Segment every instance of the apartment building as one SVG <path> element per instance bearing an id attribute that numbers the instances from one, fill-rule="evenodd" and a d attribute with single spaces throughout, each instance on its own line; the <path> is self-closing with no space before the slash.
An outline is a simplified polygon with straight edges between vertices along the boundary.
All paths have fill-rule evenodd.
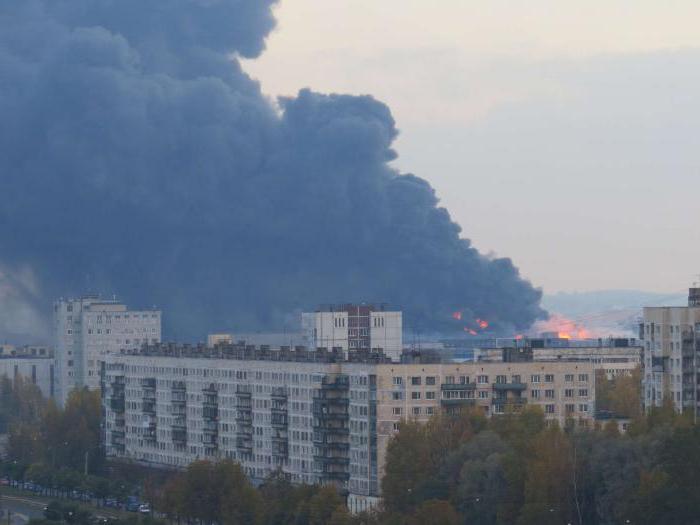
<path id="1" fill-rule="evenodd" d="M 302 334 L 304 346 L 311 348 L 341 348 L 345 354 L 381 348 L 386 356 L 395 361 L 399 361 L 403 350 L 402 331 L 402 313 L 398 311 L 391 311 L 384 305 L 362 305 L 344 304 L 323 306 L 313 313 L 302 313 Z"/>
<path id="2" fill-rule="evenodd" d="M 644 307 L 643 312 L 643 320 L 639 328 L 639 335 L 644 351 L 644 365 L 643 386 L 644 404 L 647 409 L 656 406 L 661 406 L 666 399 L 670 399 L 678 412 L 690 412 L 696 414 L 700 408 L 698 404 L 698 378 L 697 369 L 700 350 L 700 288 L 690 288 L 688 299 L 688 306 L 670 307 Z"/>
<path id="3" fill-rule="evenodd" d="M 387 445 L 403 419 L 425 421 L 439 413 L 454 413 L 465 407 L 478 407 L 488 416 L 517 411 L 528 404 L 541 406 L 547 420 L 588 426 L 594 420 L 595 376 L 591 362 L 498 362 L 449 364 L 393 363 L 380 352 L 353 353 L 348 360 L 341 349 L 308 351 L 301 347 L 275 349 L 234 344 L 212 348 L 169 345 L 150 345 L 141 349 L 106 356 L 104 364 L 105 451 L 109 457 L 169 468 L 183 468 L 194 460 L 230 458 L 239 462 L 251 478 L 261 480 L 280 467 L 294 483 L 333 483 L 348 494 L 349 509 L 360 512 L 378 503 Z"/>
<path id="4" fill-rule="evenodd" d="M 94 295 L 87 295 L 77 299 L 61 299 L 54 304 L 54 338 L 56 362 L 57 388 L 56 397 L 60 404 L 64 403 L 69 393 L 73 388 L 86 386 L 91 389 L 100 388 L 100 364 L 108 354 L 116 353 L 125 348 L 137 348 L 144 344 L 161 342 L 161 312 L 157 310 L 129 310 L 126 305 L 116 300 L 106 300 Z"/>

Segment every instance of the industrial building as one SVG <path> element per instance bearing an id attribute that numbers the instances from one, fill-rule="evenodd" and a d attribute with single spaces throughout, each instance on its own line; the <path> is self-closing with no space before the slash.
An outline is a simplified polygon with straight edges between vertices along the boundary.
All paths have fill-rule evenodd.
<path id="1" fill-rule="evenodd" d="M 3 343 L 0 347 L 0 377 L 4 376 L 13 381 L 19 377 L 37 386 L 45 398 L 54 398 L 56 388 L 54 358 L 52 350 L 43 346 L 25 346 L 17 347 Z"/>

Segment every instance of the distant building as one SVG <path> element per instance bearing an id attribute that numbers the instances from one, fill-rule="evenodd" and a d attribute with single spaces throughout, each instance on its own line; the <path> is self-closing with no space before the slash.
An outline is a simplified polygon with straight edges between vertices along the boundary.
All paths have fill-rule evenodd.
<path id="1" fill-rule="evenodd" d="M 20 376 L 25 380 L 37 386 L 46 398 L 54 397 L 56 387 L 54 357 L 53 353 L 49 348 L 41 346 L 29 346 L 17 347 L 5 344 L 0 346 L 0 377 L 4 376 L 13 381 Z"/>
<path id="2" fill-rule="evenodd" d="M 58 300 L 54 306 L 54 337 L 58 386 L 56 396 L 60 404 L 64 403 L 72 388 L 85 386 L 91 389 L 99 389 L 101 363 L 108 354 L 117 353 L 122 349 L 137 348 L 146 343 L 156 343 L 161 341 L 161 312 L 157 310 L 130 311 L 125 304 L 115 300 L 105 300 L 93 295 L 88 295 L 78 299 Z"/>
<path id="3" fill-rule="evenodd" d="M 402 312 L 387 310 L 385 306 L 345 304 L 320 307 L 316 312 L 302 314 L 302 331 L 304 339 L 304 346 L 311 348 L 341 348 L 346 354 L 361 351 L 366 352 L 375 349 L 382 349 L 385 355 L 394 361 L 399 361 L 403 350 L 402 329 Z"/>
<path id="4" fill-rule="evenodd" d="M 207 347 L 213 347 L 219 344 L 233 344 L 233 335 L 229 333 L 218 333 L 216 334 L 209 334 L 207 337 Z"/>
<path id="5" fill-rule="evenodd" d="M 699 364 L 700 344 L 700 288 L 690 288 L 687 307 L 645 307 L 643 311 L 643 320 L 639 328 L 639 336 L 644 346 L 644 375 L 643 379 L 644 403 L 647 408 L 661 406 L 666 399 L 671 400 L 677 411 L 697 414 L 700 408 L 698 404 L 698 377 L 697 368 Z"/>
<path id="6" fill-rule="evenodd" d="M 516 361 L 555 361 L 559 360 L 574 361 L 584 361 L 592 363 L 595 369 L 604 371 L 608 379 L 612 379 L 617 376 L 629 374 L 637 368 L 642 366 L 643 349 L 641 343 L 635 339 L 620 339 L 599 340 L 596 345 L 595 340 L 588 340 L 589 346 L 568 346 L 570 347 L 540 345 L 538 340 L 534 341 L 534 346 L 530 340 L 524 340 L 518 346 L 508 347 L 498 349 L 488 348 L 475 350 L 474 357 L 475 361 L 502 361 L 507 360 Z"/>
<path id="7" fill-rule="evenodd" d="M 104 385 L 105 449 L 108 458 L 170 468 L 184 468 L 194 460 L 230 458 L 240 463 L 250 477 L 260 481 L 279 468 L 295 483 L 333 484 L 348 494 L 348 505 L 352 511 L 361 511 L 378 504 L 388 445 L 403 419 L 425 422 L 436 413 L 457 413 L 464 407 L 474 407 L 490 417 L 517 411 L 528 405 L 540 406 L 547 421 L 584 427 L 592 426 L 595 409 L 595 368 L 590 361 L 422 363 L 417 355 L 412 363 L 393 363 L 380 353 L 351 351 L 347 360 L 340 348 L 334 351 L 260 347 L 236 343 L 214 347 L 162 344 L 106 356 Z"/>

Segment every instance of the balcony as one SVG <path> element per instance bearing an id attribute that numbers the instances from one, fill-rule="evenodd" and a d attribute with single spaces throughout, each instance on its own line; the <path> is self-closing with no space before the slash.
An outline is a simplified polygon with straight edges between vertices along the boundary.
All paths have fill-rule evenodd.
<path id="1" fill-rule="evenodd" d="M 273 387 L 271 393 L 271 399 L 275 400 L 284 401 L 286 402 L 287 398 L 287 392 L 285 388 L 283 387 Z"/>
<path id="2" fill-rule="evenodd" d="M 349 376 L 339 375 L 332 378 L 327 376 L 323 378 L 321 386 L 322 390 L 331 391 L 336 390 L 340 390 L 340 391 L 349 389 Z"/>
<path id="3" fill-rule="evenodd" d="M 518 382 L 520 383 L 493 383 L 492 387 L 494 391 L 523 391 L 527 389 L 527 384 Z"/>
<path id="4" fill-rule="evenodd" d="M 477 386 L 476 383 L 467 383 L 457 384 L 451 383 L 453 384 L 441 384 L 441 391 L 456 391 L 475 390 Z"/>
<path id="5" fill-rule="evenodd" d="M 141 385 L 143 389 L 155 390 L 156 388 L 156 378 L 143 378 L 141 381 Z"/>
<path id="6" fill-rule="evenodd" d="M 145 414 L 154 416 L 155 414 L 156 416 L 156 406 L 155 402 L 148 400 L 144 400 L 142 404 L 142 412 Z"/>
<path id="7" fill-rule="evenodd" d="M 351 460 L 347 457 L 337 456 L 323 456 L 315 455 L 314 460 L 324 465 L 348 466 Z"/>
<path id="8" fill-rule="evenodd" d="M 182 445 L 187 443 L 187 433 L 186 429 L 178 428 L 173 427 L 171 431 L 171 438 L 173 443 Z"/>
<path id="9" fill-rule="evenodd" d="M 338 453 L 348 453 L 350 446 L 350 444 L 346 442 L 325 442 L 318 440 L 314 440 L 314 446 L 318 447 L 320 450 L 324 451 L 324 455 L 333 455 L 333 452 Z"/>
<path id="10" fill-rule="evenodd" d="M 110 408 L 112 411 L 119 412 L 124 412 L 125 410 L 125 401 L 124 397 L 113 397 L 111 398 L 110 399 Z"/>

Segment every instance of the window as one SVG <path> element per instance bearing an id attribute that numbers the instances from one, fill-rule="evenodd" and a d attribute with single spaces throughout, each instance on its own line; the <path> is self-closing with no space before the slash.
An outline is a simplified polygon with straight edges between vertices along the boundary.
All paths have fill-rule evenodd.
<path id="1" fill-rule="evenodd" d="M 588 412 L 588 405 L 586 404 L 579 404 L 579 411 L 582 412 Z"/>
<path id="2" fill-rule="evenodd" d="M 445 384 L 454 384 L 455 380 L 454 381 L 454 376 L 446 376 L 445 379 Z"/>
<path id="3" fill-rule="evenodd" d="M 434 413 L 434 407 L 426 407 L 426 414 L 429 415 L 433 415 Z"/>
<path id="4" fill-rule="evenodd" d="M 427 391 L 426 394 L 426 399 L 434 399 L 436 398 L 435 393 L 434 391 Z"/>
<path id="5" fill-rule="evenodd" d="M 402 408 L 400 407 L 393 407 L 392 411 L 393 415 L 398 416 L 400 416 L 402 413 Z"/>
<path id="6" fill-rule="evenodd" d="M 460 376 L 460 384 L 468 384 L 469 382 L 469 377 L 467 376 Z"/>
<path id="7" fill-rule="evenodd" d="M 479 398 L 481 399 L 485 399 L 489 398 L 489 392 L 485 390 L 481 390 L 483 391 L 479 391 Z"/>
<path id="8" fill-rule="evenodd" d="M 398 430 L 399 432 L 399 428 L 400 424 L 398 423 L 394 423 L 393 426 L 393 431 L 397 432 Z"/>
<path id="9" fill-rule="evenodd" d="M 566 404 L 565 406 L 565 410 L 567 414 L 573 413 L 575 410 L 575 405 L 573 404 Z"/>
<path id="10" fill-rule="evenodd" d="M 549 389 L 545 391 L 545 397 L 549 399 L 554 399 L 555 395 L 555 391 L 553 389 Z"/>
<path id="11" fill-rule="evenodd" d="M 412 414 L 415 416 L 417 416 L 421 414 L 421 407 L 413 407 L 412 410 Z"/>
<path id="12" fill-rule="evenodd" d="M 479 375 L 477 379 L 477 382 L 480 384 L 487 384 L 488 382 L 488 376 L 486 375 Z"/>
<path id="13" fill-rule="evenodd" d="M 392 392 L 392 399 L 395 400 L 402 400 L 403 398 L 403 393 L 401 392 Z"/>
<path id="14" fill-rule="evenodd" d="M 578 379 L 579 382 L 588 382 L 588 374 L 579 374 Z"/>
<path id="15" fill-rule="evenodd" d="M 578 393 L 579 397 L 588 397 L 588 389 L 579 389 Z"/>
<path id="16" fill-rule="evenodd" d="M 401 377 L 394 376 L 393 379 L 393 384 L 396 385 L 402 385 L 403 383 L 403 378 Z"/>
<path id="17" fill-rule="evenodd" d="M 564 397 L 570 398 L 574 396 L 574 390 L 572 389 L 565 389 L 564 393 Z"/>
<path id="18" fill-rule="evenodd" d="M 521 376 L 519 375 L 512 375 L 511 380 L 512 383 L 521 383 Z"/>
<path id="19" fill-rule="evenodd" d="M 433 376 L 427 376 L 425 379 L 425 384 L 428 385 L 432 386 L 436 384 L 436 378 Z"/>
<path id="20" fill-rule="evenodd" d="M 531 390 L 530 394 L 532 399 L 539 399 L 540 397 L 540 390 Z"/>
<path id="21" fill-rule="evenodd" d="M 507 376 L 503 375 L 497 375 L 496 378 L 496 383 L 499 384 L 503 384 L 507 383 Z"/>
<path id="22" fill-rule="evenodd" d="M 552 374 L 546 374 L 545 377 L 545 381 L 546 383 L 550 383 L 554 382 L 554 375 Z"/>
<path id="23" fill-rule="evenodd" d="M 540 375 L 536 374 L 537 375 L 531 375 L 531 382 L 534 383 L 540 383 Z"/>
<path id="24" fill-rule="evenodd" d="M 411 378 L 411 384 L 415 386 L 420 386 L 422 381 L 420 376 L 415 376 Z"/>
<path id="25" fill-rule="evenodd" d="M 549 404 L 545 405 L 545 412 L 549 414 L 551 414 L 555 413 L 555 405 L 553 404 Z"/>
<path id="26" fill-rule="evenodd" d="M 568 382 L 573 382 L 574 380 L 574 374 L 566 374 L 565 377 L 565 381 Z"/>
<path id="27" fill-rule="evenodd" d="M 417 400 L 421 399 L 421 392 L 417 391 L 413 391 L 415 392 L 411 392 L 411 396 L 413 400 Z"/>

